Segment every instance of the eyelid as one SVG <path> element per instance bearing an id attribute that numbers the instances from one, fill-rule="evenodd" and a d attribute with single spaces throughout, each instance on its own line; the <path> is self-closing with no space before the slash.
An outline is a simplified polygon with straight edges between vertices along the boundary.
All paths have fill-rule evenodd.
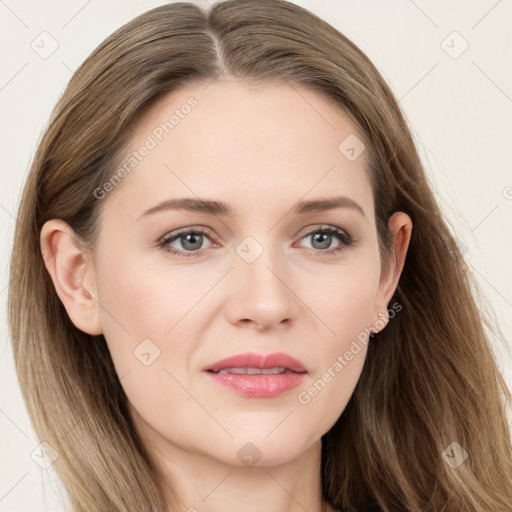
<path id="1" fill-rule="evenodd" d="M 347 230 L 338 227 L 333 225 L 327 224 L 317 225 L 313 227 L 301 235 L 299 240 L 302 240 L 307 237 L 315 233 L 324 231 L 325 232 L 330 232 L 334 236 L 341 239 L 343 247 L 336 249 L 337 248 L 323 251 L 319 250 L 316 250 L 317 253 L 331 254 L 337 252 L 342 249 L 355 244 L 355 240 L 350 234 Z"/>
<path id="2" fill-rule="evenodd" d="M 180 228 L 169 232 L 160 237 L 156 244 L 161 245 L 168 243 L 188 234 L 193 233 L 205 235 L 214 241 L 217 241 L 217 237 L 215 235 L 213 230 L 205 226 L 187 226 L 189 227 Z"/>
<path id="3" fill-rule="evenodd" d="M 340 227 L 336 226 L 332 224 L 313 224 L 311 228 L 308 230 L 309 225 L 305 227 L 306 231 L 300 236 L 300 240 L 301 239 L 313 233 L 320 231 L 324 231 L 332 230 L 339 231 L 345 234 L 348 238 L 352 238 L 348 231 Z M 298 236 L 301 232 L 300 230 L 296 236 Z"/>

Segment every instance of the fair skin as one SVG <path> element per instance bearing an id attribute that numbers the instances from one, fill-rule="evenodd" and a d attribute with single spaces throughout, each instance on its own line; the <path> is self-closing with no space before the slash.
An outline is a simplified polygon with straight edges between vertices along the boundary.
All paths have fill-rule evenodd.
<path id="1" fill-rule="evenodd" d="M 193 95 L 199 104 L 153 148 L 104 200 L 98 248 L 92 256 L 73 243 L 69 226 L 57 219 L 45 223 L 41 235 L 42 252 L 57 292 L 75 326 L 88 334 L 104 334 L 129 404 L 135 426 L 154 460 L 179 492 L 186 510 L 265 512 L 322 511 L 320 475 L 321 437 L 332 427 L 347 405 L 362 372 L 368 343 L 359 343 L 361 350 L 307 404 L 298 401 L 299 392 L 307 392 L 368 327 L 375 332 L 385 327 L 376 328 L 379 313 L 386 313 L 403 267 L 412 229 L 411 218 L 399 211 L 388 220 L 397 253 L 387 268 L 381 268 L 370 183 L 365 170 L 365 153 L 351 162 L 337 149 L 341 141 L 357 131 L 346 115 L 329 100 L 304 88 L 279 85 L 255 88 L 239 82 L 215 80 L 211 85 L 191 84 L 164 97 L 144 114 L 135 130 L 129 154 L 142 146 L 154 129 Z M 263 353 L 284 352 L 303 362 L 308 372 L 302 384 L 273 398 L 247 397 L 211 381 L 202 370 L 205 366 L 226 357 L 249 351 Z M 138 218 L 143 212 L 165 200 L 186 197 L 223 201 L 233 209 L 233 217 L 180 210 L 164 210 Z M 363 209 L 344 207 L 299 215 L 291 211 L 297 202 L 329 197 L 345 195 Z M 186 228 L 208 228 L 213 236 L 180 237 L 167 244 L 172 249 L 197 256 L 179 257 L 156 245 L 164 235 Z M 356 242 L 331 255 L 324 252 L 345 245 L 335 236 L 315 239 L 313 235 L 326 226 L 338 227 Z M 253 253 L 259 246 L 263 252 L 250 264 L 236 250 L 248 235 L 259 245 L 241 246 Z M 150 354 L 161 353 L 151 364 L 144 365 L 133 352 L 148 337 Z M 260 459 L 250 467 L 237 454 L 242 447 Z"/>

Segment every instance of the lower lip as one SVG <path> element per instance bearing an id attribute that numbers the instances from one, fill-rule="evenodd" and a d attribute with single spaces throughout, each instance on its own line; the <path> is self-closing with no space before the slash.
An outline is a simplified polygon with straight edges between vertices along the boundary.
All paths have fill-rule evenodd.
<path id="1" fill-rule="evenodd" d="M 269 375 L 221 374 L 210 372 L 206 372 L 212 379 L 221 385 L 230 388 L 243 395 L 264 398 L 271 398 L 296 387 L 302 382 L 307 373 L 295 373 L 297 372 Z"/>

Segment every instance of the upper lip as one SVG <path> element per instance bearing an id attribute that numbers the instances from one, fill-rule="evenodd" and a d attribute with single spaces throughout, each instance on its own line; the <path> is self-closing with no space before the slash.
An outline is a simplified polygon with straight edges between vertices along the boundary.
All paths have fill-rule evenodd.
<path id="1" fill-rule="evenodd" d="M 240 354 L 220 360 L 204 368 L 204 371 L 212 371 L 217 372 L 222 369 L 231 368 L 243 368 L 248 367 L 264 369 L 270 369 L 276 367 L 281 367 L 299 373 L 307 372 L 305 366 L 298 360 L 287 354 L 281 352 L 277 352 L 268 354 L 261 354 L 253 352 Z"/>

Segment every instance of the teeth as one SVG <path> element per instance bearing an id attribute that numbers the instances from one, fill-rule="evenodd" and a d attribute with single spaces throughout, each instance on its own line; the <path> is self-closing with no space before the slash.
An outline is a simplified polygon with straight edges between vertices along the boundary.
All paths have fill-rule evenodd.
<path id="1" fill-rule="evenodd" d="M 228 374 L 226 373 L 235 374 L 241 374 L 254 375 L 258 374 L 269 375 L 287 373 L 291 373 L 286 368 L 280 367 L 275 367 L 270 369 L 264 369 L 249 367 L 245 367 L 243 368 L 226 368 L 218 371 L 217 374 Z"/>

